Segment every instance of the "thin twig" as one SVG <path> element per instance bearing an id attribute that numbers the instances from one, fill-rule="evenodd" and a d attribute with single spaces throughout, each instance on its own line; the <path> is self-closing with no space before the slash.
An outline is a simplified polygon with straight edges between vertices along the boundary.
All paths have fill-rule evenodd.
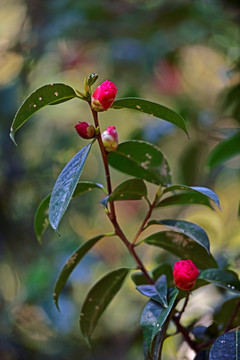
<path id="1" fill-rule="evenodd" d="M 225 329 L 224 332 L 226 332 L 230 330 L 235 317 L 236 317 L 238 311 L 240 307 L 240 298 L 239 301 L 238 301 L 236 306 L 228 323 L 229 324 L 227 324 Z"/>
<path id="2" fill-rule="evenodd" d="M 188 332 L 185 327 L 182 326 L 179 321 L 179 316 L 178 318 L 175 314 L 172 318 L 172 320 L 176 326 L 179 333 L 180 332 L 182 334 L 185 340 L 188 344 L 196 353 L 198 352 L 198 348 L 196 344 L 190 337 Z"/>

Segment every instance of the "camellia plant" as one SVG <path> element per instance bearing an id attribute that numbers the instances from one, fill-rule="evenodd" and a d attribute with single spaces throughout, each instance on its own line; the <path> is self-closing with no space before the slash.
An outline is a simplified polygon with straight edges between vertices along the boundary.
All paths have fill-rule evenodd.
<path id="1" fill-rule="evenodd" d="M 78 91 L 67 85 L 59 83 L 46 85 L 33 92 L 20 107 L 12 123 L 10 136 L 15 143 L 15 133 L 35 112 L 48 105 L 55 105 L 76 98 L 89 104 L 92 122 L 80 122 L 74 126 L 79 136 L 90 141 L 67 164 L 58 177 L 52 192 L 40 204 L 35 215 L 34 225 L 37 238 L 41 242 L 42 235 L 49 224 L 59 235 L 59 224 L 72 199 L 95 188 L 103 193 L 102 206 L 112 226 L 113 232 L 102 233 L 86 241 L 73 253 L 64 266 L 56 282 L 53 297 L 56 306 L 59 311 L 59 296 L 73 270 L 90 250 L 105 237 L 117 236 L 137 264 L 135 269 L 125 267 L 113 270 L 95 283 L 86 296 L 80 315 L 80 328 L 83 336 L 89 345 L 92 334 L 101 315 L 123 285 L 126 277 L 130 275 L 138 291 L 148 299 L 140 318 L 140 325 L 143 331 L 143 349 L 144 359 L 153 360 L 161 359 L 163 342 L 167 337 L 181 334 L 183 339 L 196 354 L 194 359 L 240 359 L 238 349 L 239 337 L 240 282 L 237 273 L 220 267 L 210 250 L 209 238 L 204 229 L 197 225 L 188 221 L 171 219 L 151 219 L 155 209 L 159 209 L 168 206 L 199 204 L 213 208 L 220 207 L 218 195 L 207 187 L 189 186 L 172 183 L 171 172 L 167 159 L 160 149 L 149 142 L 130 140 L 119 143 L 117 129 L 112 125 L 103 131 L 99 125 L 98 114 L 104 111 L 114 111 L 125 108 L 166 120 L 181 129 L 188 136 L 184 119 L 174 111 L 162 105 L 139 98 L 129 97 L 115 100 L 117 89 L 113 82 L 105 81 L 92 92 L 92 88 L 98 77 L 95 73 L 85 79 L 84 91 Z M 221 309 L 215 309 L 212 323 L 208 326 L 198 326 L 195 319 L 187 328 L 182 325 L 182 315 L 188 304 L 189 297 L 193 291 L 210 283 L 222 288 L 223 304 Z M 148 209 L 133 239 L 128 239 L 119 223 L 115 207 L 115 201 L 146 200 Z M 92 146 L 98 144 L 104 167 L 106 182 L 106 189 L 102 184 L 89 181 L 79 181 Z M 166 263 L 158 264 L 149 271 L 136 250 L 142 244 L 158 247 L 179 258 L 173 267 Z M 112 183 L 109 165 L 129 177 L 115 187 Z M 155 196 L 149 200 L 147 183 L 155 184 Z M 155 224 L 159 230 L 144 238 L 144 231 Z M 169 333 L 170 323 L 174 325 L 176 330 L 174 334 Z"/>

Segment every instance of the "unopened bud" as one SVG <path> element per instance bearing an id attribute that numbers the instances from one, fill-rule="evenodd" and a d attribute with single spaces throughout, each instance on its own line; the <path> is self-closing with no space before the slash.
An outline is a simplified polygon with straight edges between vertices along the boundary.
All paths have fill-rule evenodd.
<path id="1" fill-rule="evenodd" d="M 102 138 L 103 144 L 106 152 L 112 152 L 116 151 L 118 144 L 118 134 L 116 129 L 115 126 L 110 126 L 103 132 L 101 136 Z"/>
<path id="2" fill-rule="evenodd" d="M 114 83 L 110 81 L 106 80 L 100 85 L 96 88 L 92 95 L 91 101 L 91 105 L 94 110 L 99 112 L 100 111 L 104 111 L 110 108 L 113 103 L 114 102 L 117 91 L 117 89 Z"/>
<path id="3" fill-rule="evenodd" d="M 87 139 L 90 139 L 94 137 L 95 135 L 95 130 L 94 126 L 86 122 L 79 122 L 76 126 L 75 124 L 75 128 L 80 137 Z"/>

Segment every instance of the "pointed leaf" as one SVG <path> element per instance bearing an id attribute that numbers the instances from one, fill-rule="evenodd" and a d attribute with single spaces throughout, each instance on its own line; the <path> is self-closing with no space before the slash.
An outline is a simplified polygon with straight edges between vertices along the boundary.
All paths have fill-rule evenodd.
<path id="1" fill-rule="evenodd" d="M 169 291 L 168 299 L 169 305 L 166 309 L 158 303 L 152 300 L 148 301 L 143 311 L 140 322 L 140 326 L 143 328 L 144 338 L 147 347 L 149 352 L 151 352 L 151 350 L 155 336 L 160 332 L 162 332 L 163 337 L 165 333 L 165 325 L 167 322 L 168 317 L 172 309 L 178 294 L 178 290 L 176 288 Z"/>
<path id="2" fill-rule="evenodd" d="M 129 270 L 130 269 L 122 268 L 111 272 L 106 275 L 95 284 L 88 293 L 86 298 L 82 307 L 80 318 L 80 327 L 83 335 L 85 339 L 89 344 L 90 338 L 95 328 L 99 318 L 114 297 L 122 286 L 127 274 L 128 274 Z"/>
<path id="3" fill-rule="evenodd" d="M 170 192 L 174 192 L 180 190 L 182 193 L 172 195 L 162 200 L 158 203 L 156 207 L 159 207 L 184 204 L 200 204 L 208 206 L 212 208 L 211 201 L 212 201 L 217 205 L 219 209 L 221 209 L 218 197 L 216 193 L 209 189 L 205 187 L 191 187 L 184 185 L 173 185 L 164 189 L 163 194 Z"/>
<path id="4" fill-rule="evenodd" d="M 210 154 L 207 160 L 207 167 L 211 169 L 216 166 L 239 154 L 240 154 L 240 132 L 238 132 L 226 140 L 224 140 L 215 147 Z"/>
<path id="5" fill-rule="evenodd" d="M 191 259 L 197 267 L 201 269 L 211 268 L 217 267 L 217 264 L 212 255 L 208 251 L 200 242 L 196 242 L 191 238 L 184 234 L 180 232 L 174 231 L 163 231 L 151 235 L 143 241 L 150 245 L 152 245 L 160 247 L 184 260 Z"/>
<path id="6" fill-rule="evenodd" d="M 106 234 L 102 234 L 92 238 L 86 242 L 83 243 L 70 257 L 67 261 L 62 270 L 56 282 L 54 289 L 53 299 L 56 306 L 59 311 L 60 311 L 58 300 L 59 296 L 67 281 L 72 272 L 89 250 L 100 240 L 104 237 L 110 235 Z"/>
<path id="7" fill-rule="evenodd" d="M 167 220 L 153 220 L 149 222 L 147 226 L 159 224 L 173 231 L 175 231 L 179 233 L 182 233 L 189 237 L 193 240 L 198 243 L 202 246 L 210 253 L 210 245 L 208 236 L 204 229 L 198 225 L 187 221 L 179 220 L 171 220 L 165 219 Z"/>
<path id="8" fill-rule="evenodd" d="M 140 285 L 135 288 L 142 294 L 160 303 L 163 307 L 167 307 L 167 302 L 166 298 L 165 293 L 164 293 L 158 289 L 153 285 L 145 284 L 147 285 Z M 166 289 L 167 291 L 167 288 Z"/>
<path id="9" fill-rule="evenodd" d="M 169 185 L 171 182 L 171 175 L 169 167 L 166 159 L 160 149 L 147 142 L 133 140 L 131 141 L 127 141 L 119 144 L 116 152 L 110 153 L 108 156 L 109 164 L 116 169 L 120 171 L 125 173 L 158 185 L 161 184 Z"/>
<path id="10" fill-rule="evenodd" d="M 169 304 L 167 308 L 163 308 L 158 317 L 155 325 L 152 332 L 152 341 L 153 341 L 158 332 L 161 331 L 161 328 L 164 324 L 172 309 L 177 298 L 179 292 L 178 289 L 174 288 L 176 289 L 171 289 L 169 290 L 173 290 L 169 292 L 168 301 Z"/>
<path id="11" fill-rule="evenodd" d="M 143 99 L 139 98 L 130 97 L 126 98 L 122 98 L 115 101 L 112 107 L 115 109 L 120 109 L 125 108 L 134 110 L 142 112 L 161 119 L 169 122 L 175 125 L 184 131 L 188 136 L 188 134 L 185 122 L 181 115 L 178 114 L 174 111 L 160 104 Z"/>
<path id="12" fill-rule="evenodd" d="M 60 174 L 54 186 L 51 196 L 49 207 L 49 218 L 50 224 L 54 230 L 58 231 L 58 225 L 66 210 L 76 187 L 82 172 L 87 157 L 93 143 L 89 143 L 76 154 L 64 168 Z"/>
<path id="13" fill-rule="evenodd" d="M 42 201 L 39 205 L 35 214 L 34 221 L 34 227 L 35 233 L 40 244 L 42 243 L 42 236 L 49 224 L 49 206 L 51 194 L 48 194 Z M 106 192 L 102 184 L 95 183 L 93 182 L 82 181 L 77 184 L 77 185 L 72 197 L 73 198 L 91 190 L 98 188 Z"/>
<path id="14" fill-rule="evenodd" d="M 43 199 L 39 205 L 35 214 L 34 221 L 34 230 L 37 237 L 38 242 L 41 244 L 42 244 L 42 236 L 49 224 L 49 205 L 51 194 L 49 194 Z"/>
<path id="15" fill-rule="evenodd" d="M 33 115 L 39 110 L 45 106 L 67 101 L 73 98 L 78 96 L 77 95 L 74 89 L 67 85 L 59 83 L 54 84 L 46 85 L 38 89 L 31 94 L 27 98 L 20 107 L 14 118 L 13 122 L 11 127 L 10 134 L 11 139 L 15 142 L 14 137 L 15 132 Z"/>
<path id="16" fill-rule="evenodd" d="M 230 331 L 226 333 L 223 334 L 216 339 L 211 348 L 209 355 L 209 360 L 220 360 L 218 359 L 225 360 L 240 360 L 240 349 L 239 351 L 240 343 L 240 332 L 237 328 L 235 331 Z"/>
<path id="17" fill-rule="evenodd" d="M 167 295 L 168 291 L 167 282 L 167 278 L 165 274 L 162 274 L 158 279 L 155 284 L 155 289 L 156 287 L 159 296 L 162 302 L 162 304 L 166 309 L 168 306 Z"/>
<path id="18" fill-rule="evenodd" d="M 135 178 L 137 179 L 131 179 L 127 180 L 116 187 L 110 195 L 100 201 L 106 208 L 108 202 L 126 200 L 141 200 L 147 197 L 147 188 L 143 180 L 139 179 Z"/>
<path id="19" fill-rule="evenodd" d="M 208 269 L 201 271 L 201 272 L 198 278 L 214 284 L 225 289 L 237 294 L 240 294 L 240 282 L 238 276 L 235 272 L 231 271 L 225 271 L 221 269 Z"/>

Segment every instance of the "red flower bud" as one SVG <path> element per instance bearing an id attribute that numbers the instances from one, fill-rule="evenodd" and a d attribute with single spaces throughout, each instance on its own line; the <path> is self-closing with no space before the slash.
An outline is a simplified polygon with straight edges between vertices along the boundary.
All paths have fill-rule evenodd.
<path id="1" fill-rule="evenodd" d="M 118 134 L 116 130 L 115 126 L 109 126 L 102 134 L 102 139 L 104 147 L 107 152 L 112 152 L 116 151 L 118 144 Z"/>
<path id="2" fill-rule="evenodd" d="M 104 111 L 111 107 L 114 101 L 117 91 L 117 89 L 114 83 L 110 81 L 106 80 L 100 85 L 96 88 L 92 95 L 91 101 L 91 105 L 94 110 L 97 111 Z"/>
<path id="3" fill-rule="evenodd" d="M 196 282 L 196 280 L 199 274 L 199 270 L 191 260 L 181 260 L 183 261 L 176 262 L 174 266 L 173 273 L 174 283 L 175 281 L 176 286 L 182 290 L 188 291 L 192 289 L 194 286 Z"/>
<path id="4" fill-rule="evenodd" d="M 86 122 L 79 122 L 76 126 L 75 124 L 75 128 L 80 137 L 87 139 L 90 139 L 94 137 L 95 135 L 95 130 L 94 126 Z"/>

